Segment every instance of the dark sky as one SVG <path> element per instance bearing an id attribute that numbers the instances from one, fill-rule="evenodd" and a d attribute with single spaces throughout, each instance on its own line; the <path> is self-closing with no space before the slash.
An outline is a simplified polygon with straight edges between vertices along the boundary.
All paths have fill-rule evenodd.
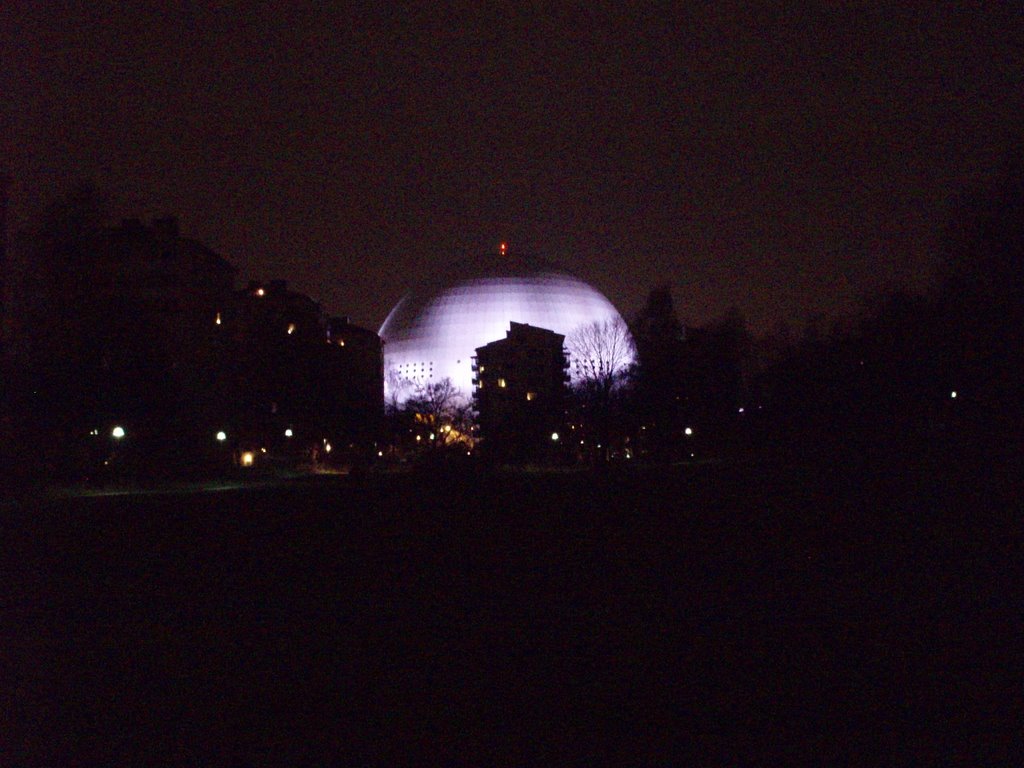
<path id="1" fill-rule="evenodd" d="M 860 297 L 890 285 L 923 284 L 951 194 L 985 184 L 1019 136 L 1024 95 L 1024 16 L 1009 3 L 690 3 L 669 17 L 664 4 L 533 3 L 516 12 L 503 4 L 331 4 L 336 9 L 292 11 L 290 3 L 140 3 L 7 1 L 0 8 L 0 161 L 14 177 L 14 223 L 28 224 L 44 201 L 75 178 L 91 178 L 112 195 L 114 216 L 177 214 L 185 231 L 214 247 L 240 268 L 240 279 L 284 277 L 335 312 L 376 328 L 405 290 L 455 259 L 509 240 L 513 249 L 545 255 L 593 282 L 625 313 L 632 313 L 657 283 L 670 282 L 682 318 L 700 324 L 737 304 L 758 330 L 814 312 L 849 312 Z"/>

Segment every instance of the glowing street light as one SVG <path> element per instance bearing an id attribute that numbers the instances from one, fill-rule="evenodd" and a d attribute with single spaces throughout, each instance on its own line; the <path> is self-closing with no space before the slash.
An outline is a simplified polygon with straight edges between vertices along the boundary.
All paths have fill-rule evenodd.
<path id="1" fill-rule="evenodd" d="M 118 425 L 113 428 L 111 434 L 113 438 L 118 439 L 124 438 L 126 434 L 124 428 Z"/>
<path id="2" fill-rule="evenodd" d="M 692 436 L 693 434 L 693 429 L 687 426 L 684 430 L 684 434 L 687 436 Z"/>
<path id="3" fill-rule="evenodd" d="M 956 399 L 957 397 L 957 391 L 953 390 L 955 391 L 951 391 L 950 395 L 951 399 Z"/>
<path id="4" fill-rule="evenodd" d="M 559 439 L 559 435 L 556 431 L 551 434 L 551 440 L 556 443 Z"/>
<path id="5" fill-rule="evenodd" d="M 294 434 L 292 429 L 290 428 L 286 428 L 284 432 L 284 436 L 288 438 L 291 438 Z"/>
<path id="6" fill-rule="evenodd" d="M 215 437 L 218 442 L 224 442 L 227 438 L 227 434 L 223 431 L 218 431 Z"/>

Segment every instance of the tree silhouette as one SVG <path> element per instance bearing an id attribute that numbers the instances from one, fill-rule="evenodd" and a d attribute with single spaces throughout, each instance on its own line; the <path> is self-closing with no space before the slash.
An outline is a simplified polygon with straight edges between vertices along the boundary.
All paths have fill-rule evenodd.
<path id="1" fill-rule="evenodd" d="M 471 406 L 460 390 L 447 377 L 439 381 L 419 385 L 405 404 L 404 411 L 412 416 L 413 422 L 429 430 L 427 442 L 431 447 L 444 448 L 459 445 L 472 444 L 473 415 Z"/>
<path id="2" fill-rule="evenodd" d="M 635 344 L 628 328 L 620 318 L 583 326 L 568 335 L 565 344 L 573 377 L 573 393 L 581 429 L 594 447 L 600 447 L 597 455 L 606 460 L 611 454 L 614 428 L 624 411 L 621 395 L 633 371 L 636 352 Z"/>

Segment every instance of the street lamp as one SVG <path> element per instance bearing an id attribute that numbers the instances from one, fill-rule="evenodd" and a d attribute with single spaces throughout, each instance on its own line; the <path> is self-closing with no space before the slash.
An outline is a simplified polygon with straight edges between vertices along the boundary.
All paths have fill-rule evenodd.
<path id="1" fill-rule="evenodd" d="M 551 440 L 556 443 L 559 439 L 559 435 L 556 431 L 551 434 Z"/>
<path id="2" fill-rule="evenodd" d="M 693 429 L 687 426 L 684 430 L 684 434 L 687 436 L 692 436 L 693 432 Z"/>
<path id="3" fill-rule="evenodd" d="M 125 432 L 124 428 L 118 425 L 113 428 L 111 434 L 113 438 L 118 439 L 125 437 Z"/>
<path id="4" fill-rule="evenodd" d="M 218 431 L 215 437 L 218 442 L 224 442 L 227 438 L 227 434 L 223 431 Z"/>

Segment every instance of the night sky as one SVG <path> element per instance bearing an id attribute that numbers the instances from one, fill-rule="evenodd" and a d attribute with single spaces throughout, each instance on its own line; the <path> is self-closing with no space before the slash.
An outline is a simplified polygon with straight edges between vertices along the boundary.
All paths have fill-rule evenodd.
<path id="1" fill-rule="evenodd" d="M 666 5 L 533 3 L 528 8 L 430 3 L 417 8 L 382 2 L 294 12 L 290 3 L 237 3 L 210 10 L 195 3 L 66 3 L 7 0 L 0 10 L 0 163 L 13 177 L 13 225 L 29 225 L 47 199 L 75 179 L 90 178 L 111 194 L 114 217 L 177 214 L 184 232 L 205 241 L 240 268 L 239 278 L 285 278 L 335 312 L 376 329 L 403 292 L 452 261 L 504 241 L 562 264 L 599 287 L 626 315 L 636 311 L 653 285 L 670 282 L 681 317 L 698 325 L 738 305 L 758 331 L 814 313 L 851 312 L 861 297 L 895 285 L 925 286 L 952 195 L 984 186 L 1021 135 L 1024 88 L 1024 16 L 1009 3 L 846 3 L 692 3 L 670 16 Z"/>

